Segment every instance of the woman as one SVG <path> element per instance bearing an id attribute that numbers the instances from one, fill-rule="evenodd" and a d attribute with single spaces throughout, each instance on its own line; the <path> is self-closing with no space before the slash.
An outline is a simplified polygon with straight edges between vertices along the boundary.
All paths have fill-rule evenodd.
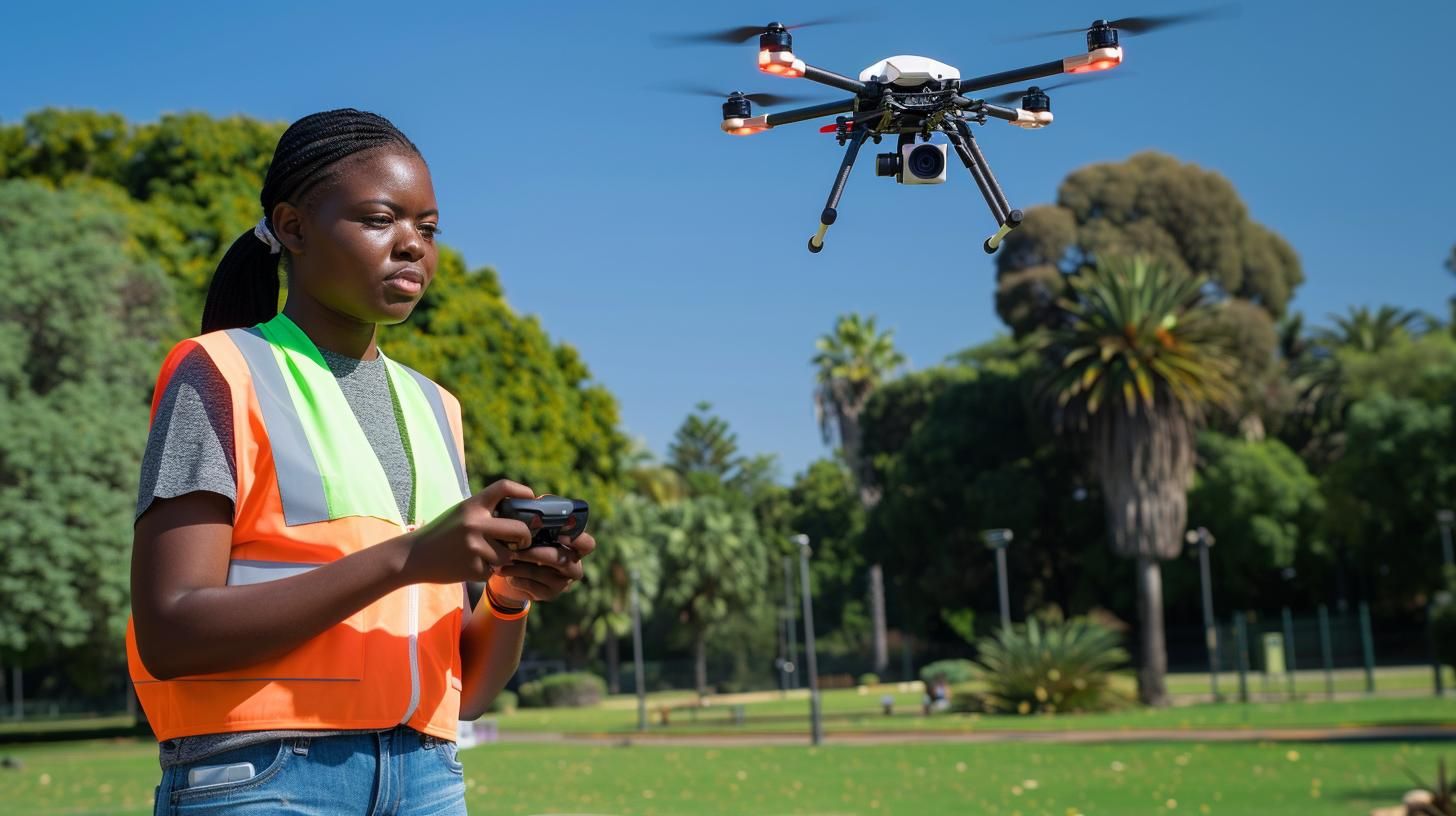
<path id="1" fill-rule="evenodd" d="M 464 778 L 454 745 L 457 721 L 479 717 L 517 668 L 530 602 L 554 599 L 583 574 L 579 560 L 596 546 L 588 533 L 558 547 L 533 547 L 525 524 L 492 516 L 502 498 L 534 496 L 529 487 L 502 480 L 471 496 L 464 475 L 459 403 L 429 379 L 386 358 L 376 345 L 379 326 L 405 321 L 434 277 L 439 216 L 429 171 L 417 147 L 384 118 L 347 108 L 311 115 L 293 124 L 279 140 L 261 195 L 263 219 L 234 243 L 214 272 L 200 335 L 174 347 L 159 376 L 137 511 L 132 569 L 133 618 L 126 633 L 131 676 L 160 744 L 161 775 L 155 813 L 323 813 L 464 814 Z M 288 298 L 277 314 L 279 260 L 288 273 Z M 480 605 L 472 604 L 468 582 L 486 582 Z"/>

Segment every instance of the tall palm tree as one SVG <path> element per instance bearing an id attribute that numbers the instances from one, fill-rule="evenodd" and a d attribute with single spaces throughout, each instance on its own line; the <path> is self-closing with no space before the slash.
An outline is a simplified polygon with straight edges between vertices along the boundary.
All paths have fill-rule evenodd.
<path id="1" fill-rule="evenodd" d="M 842 455 L 852 475 L 862 504 L 868 511 L 878 502 L 880 494 L 868 462 L 862 456 L 860 417 L 873 391 L 896 369 L 905 363 L 905 357 L 894 347 L 892 330 L 878 331 L 874 317 L 863 318 L 856 313 L 839 317 L 833 331 L 816 340 L 817 353 L 811 361 L 817 368 L 817 383 L 814 395 L 816 414 L 826 444 L 837 440 Z M 888 667 L 888 652 L 882 566 L 876 561 L 870 566 L 869 577 L 875 673 L 884 673 Z"/>
<path id="2" fill-rule="evenodd" d="M 1348 315 L 1329 315 L 1335 327 L 1317 329 L 1315 333 L 1316 342 L 1329 348 L 1340 348 L 1372 353 L 1381 351 L 1399 336 L 1419 333 L 1429 328 L 1433 321 L 1420 311 L 1404 309 L 1388 305 L 1383 305 L 1374 311 L 1364 306 L 1351 306 Z"/>
<path id="3" fill-rule="evenodd" d="M 1164 642 L 1160 562 L 1179 555 L 1186 526 L 1186 496 L 1195 468 L 1195 430 L 1211 408 L 1231 406 L 1236 397 L 1232 360 L 1220 355 L 1212 324 L 1214 308 L 1203 302 L 1203 281 L 1189 278 L 1176 279 L 1165 270 L 1138 259 L 1130 262 L 1111 260 L 1071 279 L 1070 295 L 1058 303 L 1067 319 L 1062 327 L 1041 333 L 1037 342 L 1051 358 L 1050 396 L 1054 397 L 1059 426 L 1087 430 L 1093 467 L 1101 483 L 1111 542 L 1116 555 L 1137 560 L 1142 665 L 1139 675 L 1139 698 L 1151 705 L 1166 705 L 1166 647 Z"/>

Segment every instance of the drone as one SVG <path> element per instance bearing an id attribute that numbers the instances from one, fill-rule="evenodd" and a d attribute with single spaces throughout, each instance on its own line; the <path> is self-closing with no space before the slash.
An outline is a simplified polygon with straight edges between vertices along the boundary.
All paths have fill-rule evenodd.
<path id="1" fill-rule="evenodd" d="M 791 30 L 835 20 L 823 20 L 788 26 L 777 22 L 677 38 L 694 42 L 745 43 L 758 36 L 758 70 L 783 78 L 802 78 L 853 94 L 850 98 L 780 112 L 754 115 L 754 102 L 770 107 L 795 98 L 777 95 L 731 92 L 722 105 L 722 132 L 745 137 L 794 123 L 835 116 L 834 124 L 822 127 L 819 132 L 834 135 L 840 147 L 847 146 L 816 230 L 807 243 L 810 253 L 822 252 L 827 231 L 837 220 L 839 203 L 853 166 L 866 140 L 879 144 L 887 135 L 897 139 L 898 150 L 876 155 L 876 175 L 909 185 L 939 184 L 947 181 L 947 144 L 931 144 L 933 134 L 943 134 L 979 189 L 999 228 L 982 243 L 985 253 L 995 253 L 1007 235 L 1024 221 L 1023 211 L 1012 207 L 969 128 L 996 119 L 1026 130 L 1038 130 L 1053 124 L 1049 90 L 1121 65 L 1125 59 L 1118 33 L 1136 34 L 1210 15 L 1206 11 L 1170 16 L 1096 20 L 1085 31 L 1085 52 L 1048 62 L 966 79 L 957 68 L 925 56 L 901 55 L 880 60 L 861 71 L 857 80 L 807 63 L 794 52 Z M 1073 75 L 1066 81 L 987 98 L 978 97 L 980 91 L 1063 74 Z M 1019 96 L 1019 107 L 995 103 L 1010 102 Z M 1084 32 L 1079 28 L 1046 35 Z"/>

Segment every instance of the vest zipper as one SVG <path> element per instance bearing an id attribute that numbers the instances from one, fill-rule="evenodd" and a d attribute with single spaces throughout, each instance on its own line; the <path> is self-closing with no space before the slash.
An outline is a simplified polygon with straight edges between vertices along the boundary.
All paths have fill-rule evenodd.
<path id="1" fill-rule="evenodd" d="M 419 585 L 413 584 L 408 587 L 408 640 L 409 648 L 410 696 L 406 710 L 400 721 L 401 724 L 407 724 L 417 710 L 420 700 L 420 683 L 418 649 L 419 611 Z M 405 532 L 413 532 L 418 526 L 414 524 L 405 525 Z"/>

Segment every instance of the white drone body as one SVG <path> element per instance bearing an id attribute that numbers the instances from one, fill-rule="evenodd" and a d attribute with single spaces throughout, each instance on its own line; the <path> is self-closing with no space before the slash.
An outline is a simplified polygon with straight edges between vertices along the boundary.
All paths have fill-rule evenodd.
<path id="1" fill-rule="evenodd" d="M 950 79 L 960 79 L 960 74 L 957 68 L 926 57 L 910 55 L 899 55 L 882 60 L 864 69 L 859 76 L 860 82 L 878 82 L 907 87 L 916 87 L 928 81 L 936 81 Z"/>

